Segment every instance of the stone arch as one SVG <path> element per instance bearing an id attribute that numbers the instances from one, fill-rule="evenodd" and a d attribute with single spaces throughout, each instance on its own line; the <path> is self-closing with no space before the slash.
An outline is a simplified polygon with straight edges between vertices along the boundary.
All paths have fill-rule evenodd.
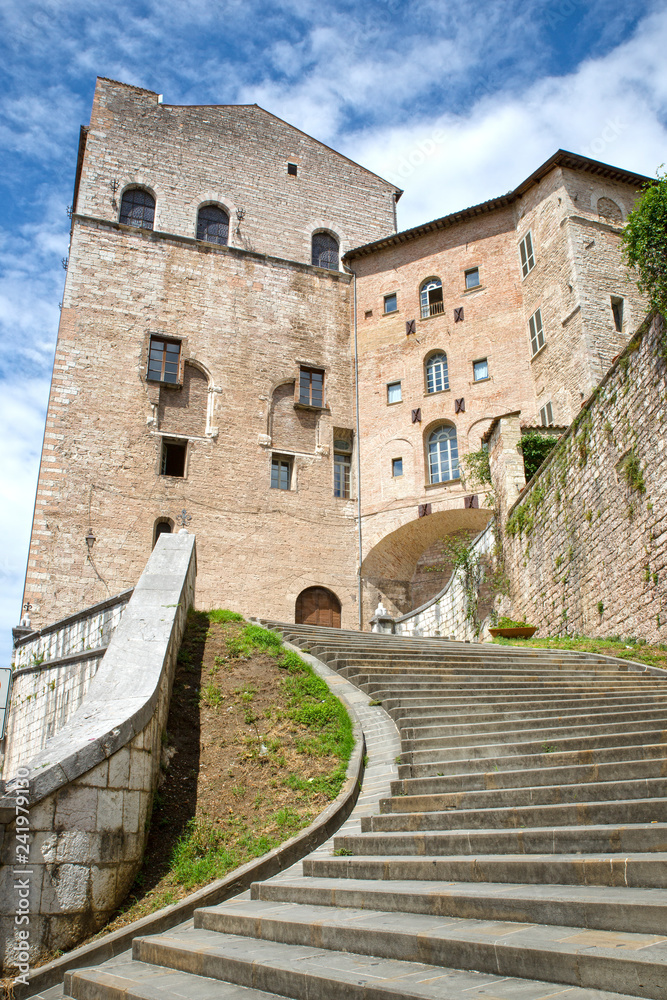
<path id="1" fill-rule="evenodd" d="M 597 198 L 597 211 L 599 218 L 616 225 L 622 224 L 623 220 L 623 212 L 621 207 L 613 200 L 605 196 Z"/>
<path id="2" fill-rule="evenodd" d="M 272 449 L 315 453 L 318 412 L 311 410 L 298 409 L 294 407 L 295 393 L 295 380 L 291 379 L 275 386 L 272 393 L 269 420 L 269 431 Z"/>
<path id="3" fill-rule="evenodd" d="M 321 586 L 312 586 L 304 590 L 298 595 L 295 605 L 295 624 L 306 624 L 341 628 L 341 602 L 333 591 Z"/>
<path id="4" fill-rule="evenodd" d="M 160 516 L 154 521 L 153 534 L 153 548 L 161 534 L 168 533 L 172 533 L 174 528 L 174 520 L 167 516 Z"/>
<path id="5" fill-rule="evenodd" d="M 183 385 L 178 387 L 160 387 L 160 392 L 158 413 L 159 429 L 163 432 L 196 437 L 204 437 L 207 428 L 208 416 L 209 376 L 199 363 L 189 360 L 184 363 Z"/>
<path id="6" fill-rule="evenodd" d="M 486 509 L 469 509 L 461 507 L 439 511 L 420 518 L 412 516 L 401 525 L 377 540 L 366 554 L 361 567 L 361 574 L 366 592 L 371 594 L 371 603 L 376 601 L 376 590 L 383 599 L 387 607 L 395 614 L 404 614 L 418 606 L 413 599 L 414 582 L 420 557 L 446 536 L 464 533 L 472 537 L 484 529 L 493 515 L 493 511 Z M 434 596 L 446 584 L 435 572 L 431 578 L 430 591 L 421 584 L 417 600 L 420 604 Z"/>

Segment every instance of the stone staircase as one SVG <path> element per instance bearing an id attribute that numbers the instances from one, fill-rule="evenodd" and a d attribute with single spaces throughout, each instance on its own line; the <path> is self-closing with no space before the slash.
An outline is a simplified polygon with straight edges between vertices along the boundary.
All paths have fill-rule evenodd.
<path id="1" fill-rule="evenodd" d="M 615 1000 L 625 997 L 667 1000 L 667 674 L 596 656 L 359 633 L 273 623 L 264 623 L 350 680 L 369 696 L 369 713 L 389 712 L 400 732 L 400 761 L 376 808 L 347 824 L 326 850 L 320 849 L 288 872 L 253 886 L 251 892 L 195 913 L 194 921 L 162 934 L 134 939 L 133 952 L 99 967 L 67 973 L 64 994 L 78 1000 L 183 1000 L 263 1000 L 276 995 L 301 1000 Z"/>

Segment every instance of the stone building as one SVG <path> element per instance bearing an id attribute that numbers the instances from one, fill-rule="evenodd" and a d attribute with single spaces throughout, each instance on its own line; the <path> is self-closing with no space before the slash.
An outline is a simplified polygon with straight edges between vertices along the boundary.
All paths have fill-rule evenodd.
<path id="1" fill-rule="evenodd" d="M 459 464 L 499 414 L 518 410 L 527 423 L 568 423 L 643 317 L 645 304 L 625 277 L 618 246 L 621 226 L 646 178 L 560 151 L 510 194 L 397 234 L 398 188 L 256 106 L 184 107 L 167 105 L 154 93 L 100 78 L 88 128 L 82 128 L 73 206 L 70 255 L 46 426 L 24 598 L 38 627 L 134 585 L 158 534 L 185 522 L 197 533 L 199 605 L 356 628 L 367 621 L 380 595 L 392 612 L 402 612 L 440 587 L 440 575 L 423 572 L 439 560 L 443 534 L 480 530 L 490 518 L 483 496 L 464 480 Z"/>

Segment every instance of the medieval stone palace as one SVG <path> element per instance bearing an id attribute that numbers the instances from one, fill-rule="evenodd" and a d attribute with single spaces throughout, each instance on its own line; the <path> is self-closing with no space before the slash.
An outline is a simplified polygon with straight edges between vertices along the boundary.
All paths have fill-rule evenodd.
<path id="1" fill-rule="evenodd" d="M 404 614 L 442 587 L 441 575 L 421 573 L 444 534 L 484 528 L 491 516 L 484 494 L 467 484 L 459 463 L 500 415 L 519 412 L 522 425 L 568 425 L 645 316 L 645 304 L 621 263 L 619 236 L 645 177 L 560 150 L 510 193 L 398 233 L 396 210 L 400 189 L 257 106 L 173 106 L 146 90 L 99 78 L 89 126 L 82 126 L 72 209 L 71 242 L 24 592 L 37 628 L 135 585 L 159 534 L 186 526 L 197 534 L 197 603 L 290 621 L 364 627 L 380 597 L 391 613 Z"/>

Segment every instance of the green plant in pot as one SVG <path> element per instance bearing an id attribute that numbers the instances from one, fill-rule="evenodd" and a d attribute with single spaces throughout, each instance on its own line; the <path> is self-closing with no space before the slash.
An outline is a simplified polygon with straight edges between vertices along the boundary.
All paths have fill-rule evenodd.
<path id="1" fill-rule="evenodd" d="M 499 636 L 505 638 L 530 638 L 537 630 L 537 626 L 530 625 L 525 620 L 519 621 L 504 616 L 499 618 L 496 626 L 489 629 L 490 633 L 495 638 Z"/>

